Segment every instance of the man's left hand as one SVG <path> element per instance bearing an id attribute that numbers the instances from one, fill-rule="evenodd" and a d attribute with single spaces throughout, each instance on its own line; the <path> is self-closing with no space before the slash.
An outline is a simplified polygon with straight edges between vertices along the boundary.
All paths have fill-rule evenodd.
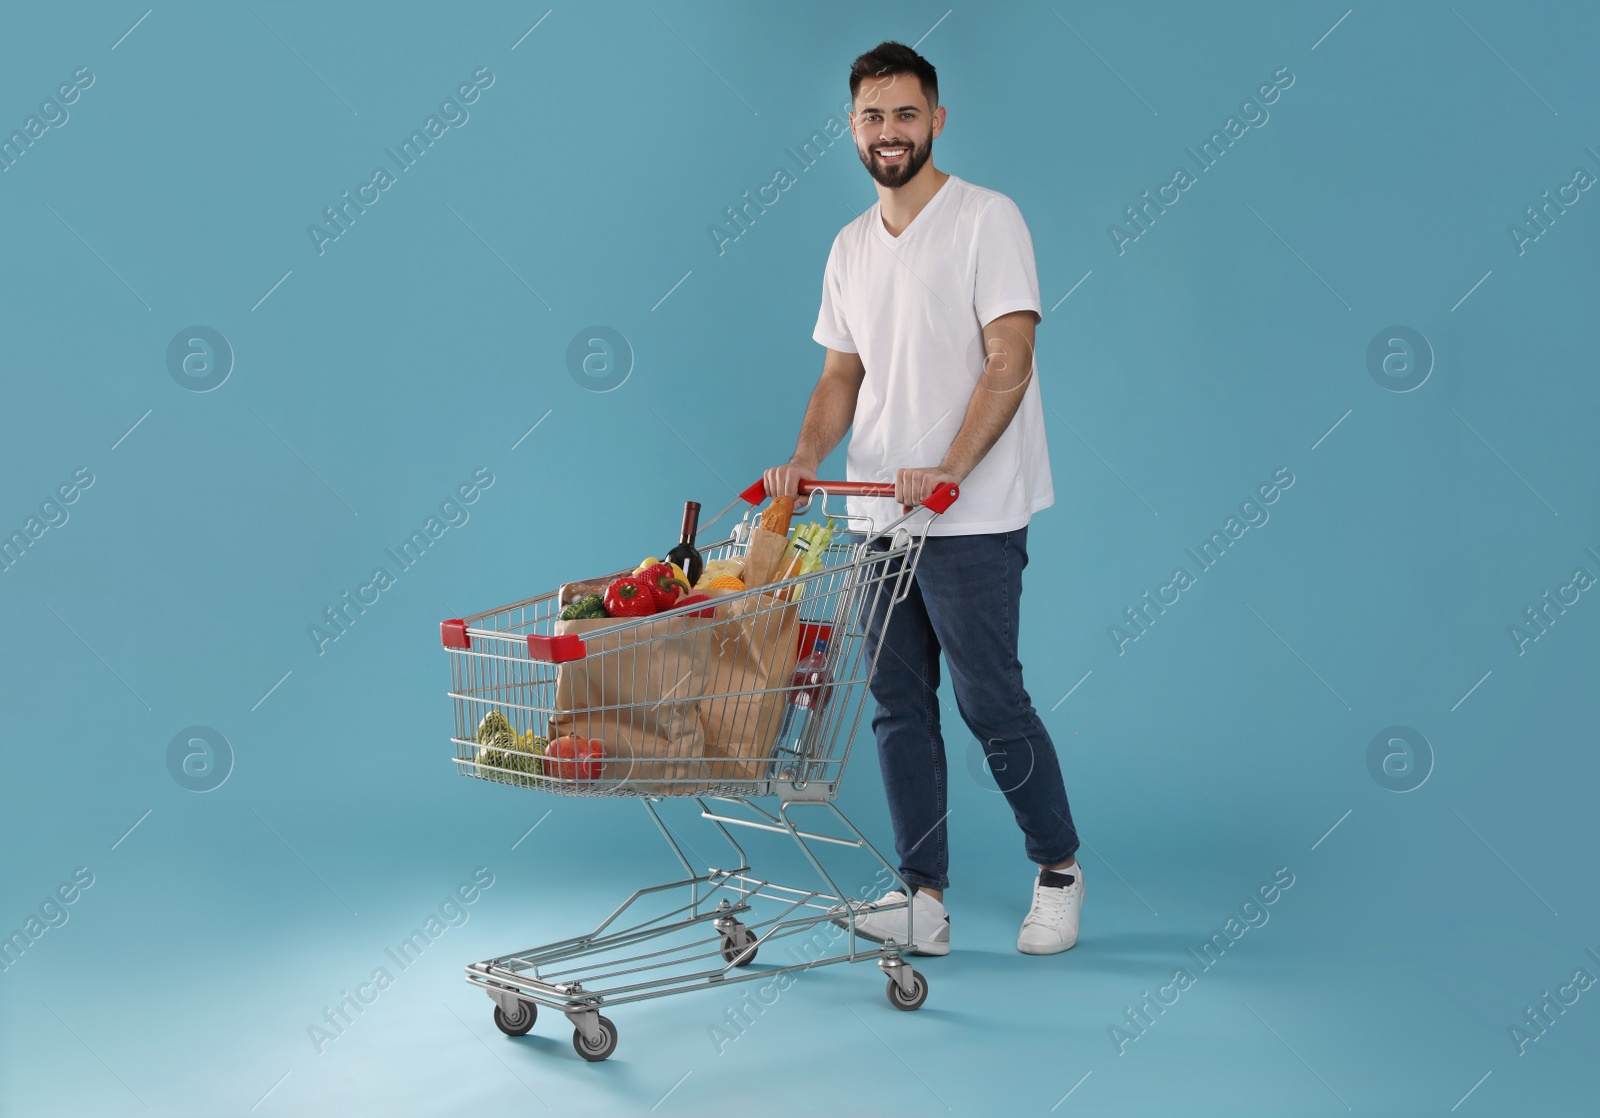
<path id="1" fill-rule="evenodd" d="M 906 513 L 918 506 L 940 486 L 948 484 L 960 485 L 965 475 L 943 466 L 936 467 L 896 469 L 895 497 Z"/>

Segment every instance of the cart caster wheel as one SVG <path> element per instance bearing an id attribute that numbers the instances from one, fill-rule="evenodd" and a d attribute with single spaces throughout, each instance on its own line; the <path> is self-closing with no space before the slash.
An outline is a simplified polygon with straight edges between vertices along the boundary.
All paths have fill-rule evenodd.
<path id="1" fill-rule="evenodd" d="M 531 1030 L 537 1018 L 537 1006 L 533 1003 L 517 1000 L 518 1011 L 508 1016 L 498 1004 L 493 1011 L 494 1024 L 507 1036 L 523 1036 Z"/>
<path id="2" fill-rule="evenodd" d="M 592 1047 L 586 1042 L 581 1031 L 575 1029 L 573 1041 L 574 1047 L 578 1054 L 588 1061 L 597 1062 L 605 1060 L 615 1051 L 618 1040 L 617 1030 L 613 1022 L 603 1015 L 597 1015 L 599 1028 L 602 1035 L 598 1044 Z"/>
<path id="3" fill-rule="evenodd" d="M 904 994 L 895 978 L 890 977 L 887 986 L 887 994 L 890 1004 L 899 1010 L 912 1011 L 921 1007 L 926 1000 L 930 986 L 925 976 L 918 972 L 912 971 L 913 991 L 909 996 Z"/>
<path id="4" fill-rule="evenodd" d="M 741 925 L 731 937 L 724 937 L 722 941 L 721 954 L 728 964 L 738 966 L 747 966 L 755 961 L 757 953 L 756 943 L 757 937 L 753 931 Z"/>

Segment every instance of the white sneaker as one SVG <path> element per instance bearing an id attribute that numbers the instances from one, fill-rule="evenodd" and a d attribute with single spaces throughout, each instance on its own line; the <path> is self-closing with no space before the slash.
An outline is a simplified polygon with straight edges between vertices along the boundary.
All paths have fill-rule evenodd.
<path id="1" fill-rule="evenodd" d="M 893 890 L 875 902 L 862 902 L 855 906 L 855 931 L 862 938 L 881 943 L 891 939 L 900 944 L 905 944 L 908 928 L 906 897 L 903 891 Z M 927 955 L 945 955 L 949 953 L 949 917 L 941 901 L 920 890 L 914 892 L 910 908 L 911 945 L 908 952 Z M 847 916 L 832 917 L 832 924 L 849 929 L 850 922 Z"/>
<path id="2" fill-rule="evenodd" d="M 1034 886 L 1032 906 L 1022 925 L 1017 944 L 1019 952 L 1036 955 L 1052 954 L 1070 949 L 1077 941 L 1084 890 L 1081 862 L 1065 872 L 1042 870 Z"/>

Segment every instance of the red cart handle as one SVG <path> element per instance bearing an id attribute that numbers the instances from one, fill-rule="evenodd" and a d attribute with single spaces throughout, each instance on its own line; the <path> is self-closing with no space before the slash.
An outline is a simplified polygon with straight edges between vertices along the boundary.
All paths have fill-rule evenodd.
<path id="1" fill-rule="evenodd" d="M 827 493 L 844 496 L 881 497 L 894 498 L 896 489 L 893 483 L 804 480 L 798 483 L 801 496 L 808 496 L 818 489 L 824 489 Z M 924 506 L 937 513 L 943 513 L 953 504 L 959 495 L 959 487 L 953 483 L 937 487 L 923 502 Z M 763 477 L 740 494 L 741 498 L 751 505 L 756 505 L 766 498 L 767 492 Z"/>

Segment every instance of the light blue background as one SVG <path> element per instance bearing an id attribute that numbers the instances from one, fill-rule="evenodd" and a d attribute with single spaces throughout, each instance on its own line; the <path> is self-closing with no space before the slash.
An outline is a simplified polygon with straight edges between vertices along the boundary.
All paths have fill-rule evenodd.
<path id="1" fill-rule="evenodd" d="M 0 1112 L 10 1115 L 463 1114 L 694 1112 L 723 1101 L 772 1112 L 1156 1114 L 1576 1114 L 1595 1099 L 1600 990 L 1585 994 L 1520 1056 L 1507 1028 L 1600 950 L 1593 872 L 1599 607 L 1586 594 L 1520 656 L 1507 627 L 1595 559 L 1597 194 L 1589 191 L 1520 256 L 1506 229 L 1600 150 L 1600 18 L 1589 4 L 1366 5 L 1276 4 L 842 5 L 324 6 L 262 4 L 138 5 L 35 6 L 4 15 L 0 128 L 14 129 L 82 65 L 96 83 L 0 180 L 4 385 L 0 525 L 9 534 L 81 466 L 96 482 L 1 580 L 0 931 L 10 931 L 79 865 L 96 883 L 0 980 Z M 455 778 L 438 623 L 659 551 L 689 497 L 714 510 L 789 450 L 822 353 L 809 339 L 831 236 L 875 196 L 852 151 L 837 144 L 720 256 L 707 229 L 840 107 L 850 59 L 884 38 L 921 38 L 950 114 L 936 164 L 1015 198 L 1032 229 L 1045 307 L 1038 357 L 1058 502 L 1033 523 L 1021 658 L 1062 760 L 1081 833 L 1088 897 L 1079 947 L 1042 960 L 1013 950 L 1032 875 L 1004 803 L 968 775 L 968 738 L 950 708 L 953 955 L 924 963 L 933 992 L 919 1014 L 893 1012 L 875 967 L 813 971 L 721 1056 L 708 1034 L 730 999 L 700 993 L 620 1009 L 618 1055 L 586 1066 L 550 1014 L 525 1040 L 502 1038 L 460 965 L 570 934 L 673 867 L 636 804 L 556 800 Z M 1107 228 L 1281 66 L 1296 75 L 1271 114 L 1120 256 Z M 481 66 L 496 79 L 455 128 L 321 256 L 304 231 Z M 1106 629 L 1282 466 L 1296 477 L 1271 514 L 1121 655 Z M 496 478 L 470 513 L 321 656 L 306 630 L 480 466 Z M 496 884 L 320 1056 L 305 1030 L 481 865 Z M 1109 1032 L 1281 866 L 1296 885 L 1121 1056 Z M 195 723 L 217 728 L 236 752 L 227 783 L 196 795 L 167 775 L 167 742 Z M 196 323 L 227 336 L 236 365 L 217 391 L 187 392 L 166 369 L 168 341 Z M 568 375 L 568 342 L 594 323 L 621 331 L 636 355 L 626 383 L 598 394 Z M 1367 371 L 1368 342 L 1397 323 L 1428 338 L 1435 368 L 1417 391 L 1388 392 Z M 1368 774 L 1368 741 L 1392 724 L 1419 730 L 1435 753 L 1427 783 L 1401 795 Z M 842 806 L 889 846 L 870 736 L 861 735 Z"/>

